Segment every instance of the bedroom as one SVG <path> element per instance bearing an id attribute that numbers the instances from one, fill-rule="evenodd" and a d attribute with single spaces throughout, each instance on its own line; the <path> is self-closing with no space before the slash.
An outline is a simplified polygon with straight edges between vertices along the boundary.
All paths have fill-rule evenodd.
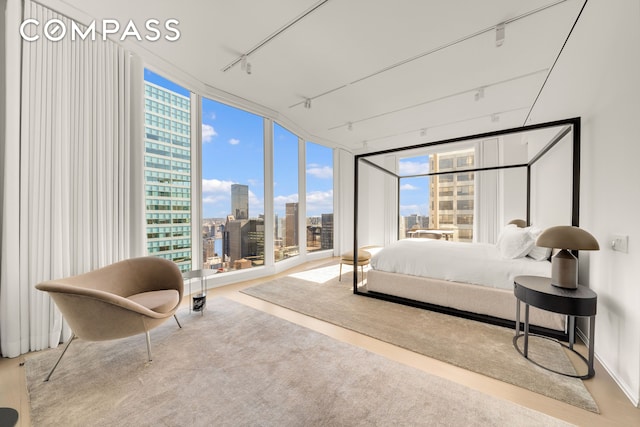
<path id="1" fill-rule="evenodd" d="M 598 316 L 597 355 L 632 401 L 637 404 L 640 388 L 640 340 L 637 307 L 640 296 L 636 280 L 639 264 L 634 238 L 638 235 L 637 202 L 630 191 L 637 176 L 638 145 L 633 143 L 639 133 L 637 117 L 638 109 L 638 25 L 638 2 L 629 1 L 615 7 L 600 1 L 589 1 L 573 34 L 540 93 L 531 94 L 537 99 L 531 115 L 532 122 L 539 123 L 569 117 L 583 117 L 581 225 L 596 235 L 603 247 L 613 234 L 625 234 L 630 236 L 629 254 L 617 253 L 610 250 L 602 250 L 585 258 L 588 262 L 581 263 L 582 275 L 601 298 Z M 339 140 L 354 141 L 348 150 L 338 147 L 335 154 L 340 161 L 335 163 L 338 179 L 335 193 L 341 198 L 335 213 L 345 219 L 336 224 L 336 255 L 351 246 L 353 233 L 350 212 L 353 188 L 352 175 L 352 153 L 363 152 L 362 138 L 358 133 L 364 124 L 353 123 L 353 131 L 341 130 Z M 186 81 L 191 81 L 188 75 L 161 57 L 149 55 L 149 62 L 156 61 L 156 68 Z M 56 9 L 74 13 L 68 2 L 46 2 Z M 311 111 L 301 109 L 294 114 L 302 115 L 323 108 L 320 98 L 312 102 Z M 255 59 L 251 77 L 260 78 L 260 63 Z M 484 127 L 507 128 L 504 116 L 501 123 L 483 124 Z M 94 15 L 106 14 L 106 6 L 95 6 Z M 440 139 L 435 128 L 427 131 L 428 138 Z M 378 46 L 384 46 L 385 35 L 380 33 Z M 257 86 L 256 80 L 241 80 L 250 86 Z M 204 84 L 196 83 L 205 92 L 211 90 Z M 509 45 L 509 27 L 504 47 Z M 3 215 L 3 227 L 12 227 L 4 221 Z M 476 133 L 471 129 L 461 134 Z M 8 85 L 3 91 L 12 89 Z M 352 49 L 351 54 L 360 50 Z"/>

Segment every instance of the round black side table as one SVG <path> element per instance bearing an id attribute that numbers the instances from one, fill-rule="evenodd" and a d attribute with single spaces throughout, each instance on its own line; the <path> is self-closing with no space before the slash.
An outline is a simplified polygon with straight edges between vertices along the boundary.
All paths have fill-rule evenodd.
<path id="1" fill-rule="evenodd" d="M 517 299 L 516 314 L 516 332 L 512 342 L 518 352 L 533 363 L 543 368 L 562 375 L 583 379 L 587 379 L 595 376 L 594 363 L 594 353 L 595 317 L 597 309 L 597 294 L 586 286 L 578 285 L 577 289 L 568 289 L 552 286 L 550 278 L 535 276 L 517 276 L 514 280 L 514 294 Z M 587 365 L 588 369 L 587 375 L 576 375 L 555 371 L 536 362 L 528 357 L 529 325 L 529 309 L 530 305 L 545 310 L 567 315 L 569 319 L 569 345 L 560 344 L 577 354 Z M 575 317 L 589 317 L 589 337 L 588 360 L 573 348 L 575 340 Z M 525 314 L 524 333 L 520 335 L 520 309 L 521 303 L 525 303 Z M 517 341 L 520 337 L 524 337 L 524 347 L 522 351 L 518 346 Z"/>

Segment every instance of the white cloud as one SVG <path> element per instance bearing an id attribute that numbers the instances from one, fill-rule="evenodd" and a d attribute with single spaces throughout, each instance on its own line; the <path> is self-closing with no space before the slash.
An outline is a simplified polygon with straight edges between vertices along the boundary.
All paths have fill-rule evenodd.
<path id="1" fill-rule="evenodd" d="M 286 203 L 298 203 L 298 193 L 294 193 L 296 194 L 275 196 L 274 199 L 274 211 L 282 215 L 284 215 L 286 211 Z"/>
<path id="2" fill-rule="evenodd" d="M 202 142 L 204 143 L 208 143 L 212 141 L 215 136 L 217 136 L 217 132 L 215 131 L 214 127 L 208 124 L 204 123 L 202 125 Z"/>
<path id="3" fill-rule="evenodd" d="M 306 169 L 307 174 L 317 178 L 324 179 L 329 179 L 333 177 L 333 168 L 328 166 L 323 166 L 315 164 L 309 164 Z"/>
<path id="4" fill-rule="evenodd" d="M 231 138 L 228 142 L 230 143 L 228 144 L 234 145 L 238 145 L 240 142 L 240 140 L 235 138 Z"/>
<path id="5" fill-rule="evenodd" d="M 333 190 L 329 190 L 327 191 L 314 191 L 307 193 L 306 197 L 307 209 L 307 216 L 318 216 L 323 213 L 333 213 Z"/>
<path id="6" fill-rule="evenodd" d="M 226 194 L 230 197 L 231 191 L 231 185 L 236 183 L 232 181 L 223 181 L 215 179 L 203 179 L 202 186 L 202 191 L 203 195 L 209 195 L 210 193 L 217 194 L 221 193 Z"/>
<path id="7" fill-rule="evenodd" d="M 410 191 L 413 190 L 417 190 L 420 188 L 413 185 L 406 183 L 408 184 L 405 184 L 401 185 L 400 190 L 406 190 Z"/>
<path id="8" fill-rule="evenodd" d="M 223 212 L 215 213 L 219 216 L 225 216 L 231 213 L 231 186 L 237 182 L 231 181 L 223 181 L 215 179 L 203 179 L 202 186 L 203 200 L 203 204 L 211 206 L 215 204 L 215 208 L 222 208 Z M 255 193 L 249 190 L 248 194 L 249 202 L 249 213 L 252 218 L 264 213 L 264 204 L 262 200 L 257 197 Z"/>
<path id="9" fill-rule="evenodd" d="M 259 215 L 264 213 L 264 202 L 256 196 L 256 194 L 250 190 L 248 195 L 249 199 L 249 209 L 250 217 L 258 217 Z"/>
<path id="10" fill-rule="evenodd" d="M 403 160 L 399 162 L 399 174 L 402 176 L 424 174 L 429 173 L 429 163 L 427 162 L 409 161 Z"/>

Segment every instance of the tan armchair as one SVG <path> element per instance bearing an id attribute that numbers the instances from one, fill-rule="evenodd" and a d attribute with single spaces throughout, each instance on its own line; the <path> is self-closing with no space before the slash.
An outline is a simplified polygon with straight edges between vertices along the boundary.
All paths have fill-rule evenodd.
<path id="1" fill-rule="evenodd" d="M 76 337 L 90 341 L 102 341 L 122 338 L 146 332 L 148 360 L 152 360 L 151 355 L 149 331 L 172 316 L 181 328 L 175 313 L 183 297 L 183 280 L 180 270 L 174 262 L 156 257 L 141 257 L 118 262 L 85 274 L 41 283 L 35 287 L 40 290 L 48 292 L 72 330 L 73 335 L 66 345 L 62 353 L 45 380 L 48 381 L 70 344 Z"/>

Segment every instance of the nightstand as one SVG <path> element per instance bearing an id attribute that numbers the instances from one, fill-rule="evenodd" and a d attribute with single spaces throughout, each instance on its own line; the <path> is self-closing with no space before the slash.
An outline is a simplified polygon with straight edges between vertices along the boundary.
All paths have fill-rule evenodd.
<path id="1" fill-rule="evenodd" d="M 552 286 L 550 278 L 535 276 L 517 276 L 514 280 L 514 294 L 517 298 L 516 315 L 516 331 L 513 340 L 513 344 L 517 351 L 533 363 L 543 368 L 564 375 L 584 379 L 594 377 L 594 350 L 595 318 L 597 307 L 597 294 L 586 286 L 578 285 L 578 289 L 568 289 Z M 539 364 L 528 357 L 529 325 L 529 309 L 530 305 L 545 310 L 567 315 L 569 319 L 569 346 L 559 343 L 577 355 L 587 364 L 588 370 L 587 375 L 576 375 L 555 371 Z M 590 318 L 589 327 L 589 343 L 588 360 L 573 348 L 575 340 L 575 317 L 586 317 Z M 521 303 L 525 303 L 525 314 L 524 333 L 520 335 L 520 313 Z M 524 347 L 522 351 L 518 346 L 517 341 L 520 337 L 524 337 Z"/>

